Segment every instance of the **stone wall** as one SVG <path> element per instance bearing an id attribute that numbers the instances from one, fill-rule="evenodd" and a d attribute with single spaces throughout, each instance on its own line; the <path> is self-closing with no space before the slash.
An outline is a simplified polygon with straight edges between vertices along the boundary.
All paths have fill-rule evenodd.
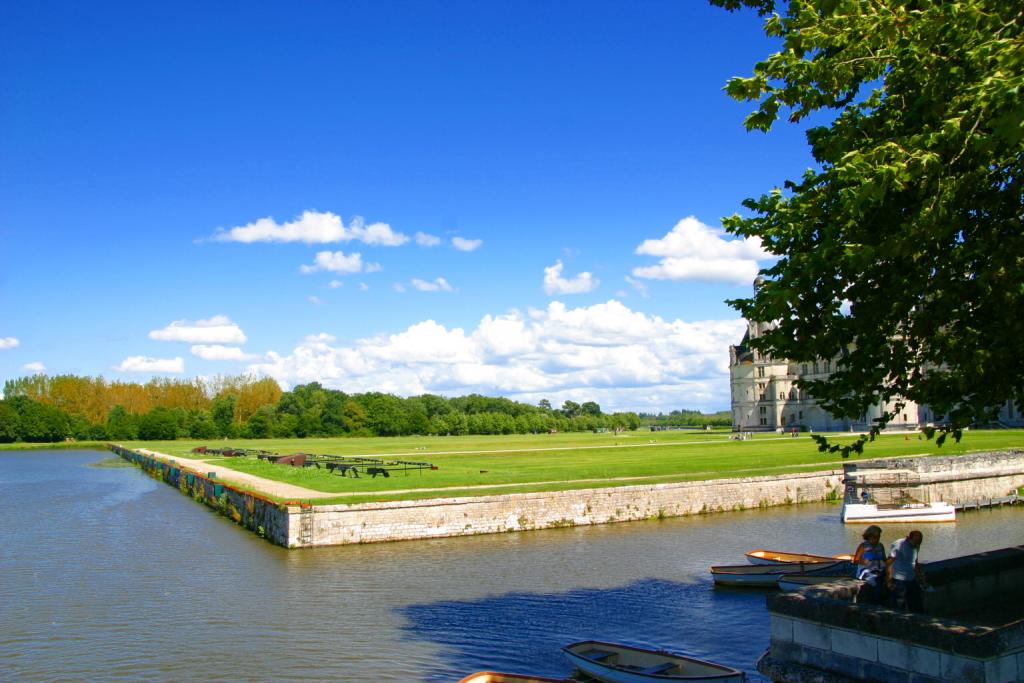
<path id="1" fill-rule="evenodd" d="M 173 459 L 165 461 L 112 443 L 109 448 L 124 459 L 138 466 L 150 476 L 178 489 L 184 494 L 216 510 L 236 523 L 277 544 L 287 546 L 290 526 L 288 508 L 256 493 L 239 489 L 223 482 L 212 476 L 178 466 Z"/>
<path id="2" fill-rule="evenodd" d="M 956 456 L 899 458 L 864 461 L 844 465 L 846 481 L 874 490 L 901 489 L 921 500 L 941 501 L 957 504 L 1006 496 L 1024 484 L 1024 450 L 1013 449 Z"/>
<path id="3" fill-rule="evenodd" d="M 290 547 L 316 546 L 443 537 L 609 523 L 763 507 L 822 500 L 839 493 L 841 476 L 838 470 L 786 475 L 537 493 L 511 494 L 424 500 L 317 506 L 305 511 L 297 507 L 288 508 L 294 523 L 290 525 L 288 543 Z M 304 513 L 307 517 L 304 531 L 298 521 Z"/>
<path id="4" fill-rule="evenodd" d="M 997 625 L 983 625 L 960 619 L 962 613 L 986 604 L 1006 605 L 1024 592 L 1024 545 L 1001 550 L 927 564 L 926 573 L 937 591 L 926 594 L 926 614 L 913 614 L 876 606 L 853 603 L 856 588 L 836 584 L 767 597 L 771 622 L 771 648 L 757 665 L 760 672 L 778 682 L 815 681 L 826 683 L 867 680 L 895 683 L 935 683 L 942 681 L 1001 683 L 1024 680 L 1024 620 L 1012 614 Z"/>

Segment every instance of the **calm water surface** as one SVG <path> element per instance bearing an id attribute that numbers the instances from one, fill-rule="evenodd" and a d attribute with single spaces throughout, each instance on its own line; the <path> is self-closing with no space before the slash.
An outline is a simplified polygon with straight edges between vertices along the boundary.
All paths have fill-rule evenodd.
<path id="1" fill-rule="evenodd" d="M 108 455 L 90 451 L 0 453 L 0 492 L 5 518 L 0 527 L 0 680 L 423 681 L 450 682 L 479 669 L 515 670 L 557 676 L 572 671 L 559 647 L 575 640 L 595 638 L 674 649 L 751 671 L 769 642 L 763 592 L 714 589 L 707 570 L 710 564 L 743 562 L 743 552 L 760 547 L 831 553 L 852 551 L 861 531 L 838 523 L 838 507 L 821 505 L 560 530 L 294 551 L 272 546 L 133 468 L 102 469 L 88 466 Z M 1023 510 L 1008 509 L 964 515 L 958 523 L 928 526 L 921 558 L 926 561 L 1024 543 Z M 909 529 L 890 524 L 882 540 L 892 541 Z"/>

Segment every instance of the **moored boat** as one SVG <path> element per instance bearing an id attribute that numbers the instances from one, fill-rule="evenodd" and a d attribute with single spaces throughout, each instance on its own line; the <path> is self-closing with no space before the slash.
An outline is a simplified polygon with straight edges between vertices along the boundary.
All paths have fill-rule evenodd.
<path id="1" fill-rule="evenodd" d="M 712 566 L 710 570 L 717 585 L 771 588 L 777 587 L 778 577 L 788 574 L 834 575 L 853 575 L 853 564 L 846 560 L 834 560 L 830 563 L 822 562 L 796 562 L 769 564 L 726 565 Z"/>
<path id="2" fill-rule="evenodd" d="M 955 522 L 955 508 L 952 504 L 944 502 L 918 503 L 904 503 L 882 504 L 845 502 L 842 507 L 841 518 L 844 523 L 860 523 L 913 522 Z"/>
<path id="3" fill-rule="evenodd" d="M 577 683 L 571 679 L 559 679 L 523 674 L 495 672 L 493 671 L 483 671 L 471 674 L 460 680 L 459 683 Z"/>
<path id="4" fill-rule="evenodd" d="M 816 575 L 814 574 L 799 573 L 780 575 L 777 579 L 777 585 L 782 591 L 793 592 L 808 587 L 828 583 L 844 582 L 861 583 L 856 579 L 852 578 L 849 574 Z"/>
<path id="5" fill-rule="evenodd" d="M 742 683 L 746 676 L 739 670 L 726 666 L 660 650 L 653 650 L 599 641 L 581 641 L 567 646 L 563 650 L 577 668 L 589 676 L 605 683 L 649 683 L 653 681 L 702 681 L 718 683 Z"/>
<path id="6" fill-rule="evenodd" d="M 775 564 L 791 562 L 817 563 L 822 562 L 832 563 L 838 560 L 853 560 L 852 555 L 846 554 L 831 556 L 826 556 L 802 553 L 793 553 L 762 549 L 758 549 L 745 553 L 747 560 L 752 564 Z"/>

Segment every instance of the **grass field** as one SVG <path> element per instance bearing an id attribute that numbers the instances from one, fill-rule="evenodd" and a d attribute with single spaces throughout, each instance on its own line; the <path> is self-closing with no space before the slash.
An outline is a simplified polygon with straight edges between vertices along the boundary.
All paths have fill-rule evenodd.
<path id="1" fill-rule="evenodd" d="M 813 441 L 806 435 L 795 438 L 765 433 L 747 441 L 730 441 L 728 433 L 637 431 L 623 434 L 587 433 L 493 436 L 262 440 L 232 440 L 227 444 L 206 441 L 132 442 L 125 446 L 146 448 L 174 456 L 193 457 L 189 450 L 198 445 L 259 448 L 283 454 L 300 452 L 426 461 L 438 466 L 438 470 L 353 479 L 317 469 L 281 466 L 251 458 L 203 458 L 206 462 L 338 496 L 316 501 L 320 503 L 416 499 L 457 495 L 541 491 L 763 475 L 826 469 L 839 466 L 839 456 L 818 453 Z M 967 431 L 959 445 L 950 440 L 941 448 L 914 435 L 884 435 L 866 448 L 865 458 L 913 455 L 946 455 L 1024 446 L 1024 430 Z M 853 439 L 856 435 L 834 435 L 837 440 Z"/>

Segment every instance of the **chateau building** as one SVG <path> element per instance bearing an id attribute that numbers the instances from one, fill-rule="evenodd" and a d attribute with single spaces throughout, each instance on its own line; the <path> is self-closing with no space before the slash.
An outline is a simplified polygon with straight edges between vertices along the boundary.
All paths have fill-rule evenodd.
<path id="1" fill-rule="evenodd" d="M 748 329 L 739 345 L 730 345 L 730 373 L 732 422 L 734 431 L 786 431 L 793 429 L 819 431 L 866 431 L 885 409 L 895 410 L 894 402 L 872 406 L 866 413 L 855 420 L 835 416 L 820 406 L 815 398 L 796 385 L 799 379 L 822 380 L 832 373 L 834 359 L 822 359 L 812 362 L 799 363 L 785 359 L 771 358 L 750 347 L 748 342 L 764 333 L 767 324 L 748 320 Z M 916 403 L 906 402 L 901 411 L 888 425 L 888 429 L 916 429 L 919 421 L 919 408 Z"/>
<path id="2" fill-rule="evenodd" d="M 771 327 L 770 323 L 748 321 L 747 330 L 740 344 L 730 346 L 730 360 L 731 406 L 733 431 L 740 432 L 806 430 L 825 432 L 846 431 L 866 432 L 884 411 L 896 411 L 895 401 L 880 402 L 855 420 L 836 416 L 821 407 L 815 398 L 797 386 L 799 379 L 821 380 L 827 378 L 833 370 L 836 358 L 798 363 L 790 360 L 771 358 L 750 347 L 750 341 L 760 336 Z M 896 430 L 916 429 L 920 425 L 942 421 L 943 417 L 934 415 L 929 406 L 906 400 L 900 411 L 887 425 L 887 429 Z M 1000 425 L 1008 427 L 1024 427 L 1024 415 L 1019 405 L 1010 400 L 1000 409 L 997 420 Z M 763 282 L 759 277 L 754 283 L 755 289 Z"/>

